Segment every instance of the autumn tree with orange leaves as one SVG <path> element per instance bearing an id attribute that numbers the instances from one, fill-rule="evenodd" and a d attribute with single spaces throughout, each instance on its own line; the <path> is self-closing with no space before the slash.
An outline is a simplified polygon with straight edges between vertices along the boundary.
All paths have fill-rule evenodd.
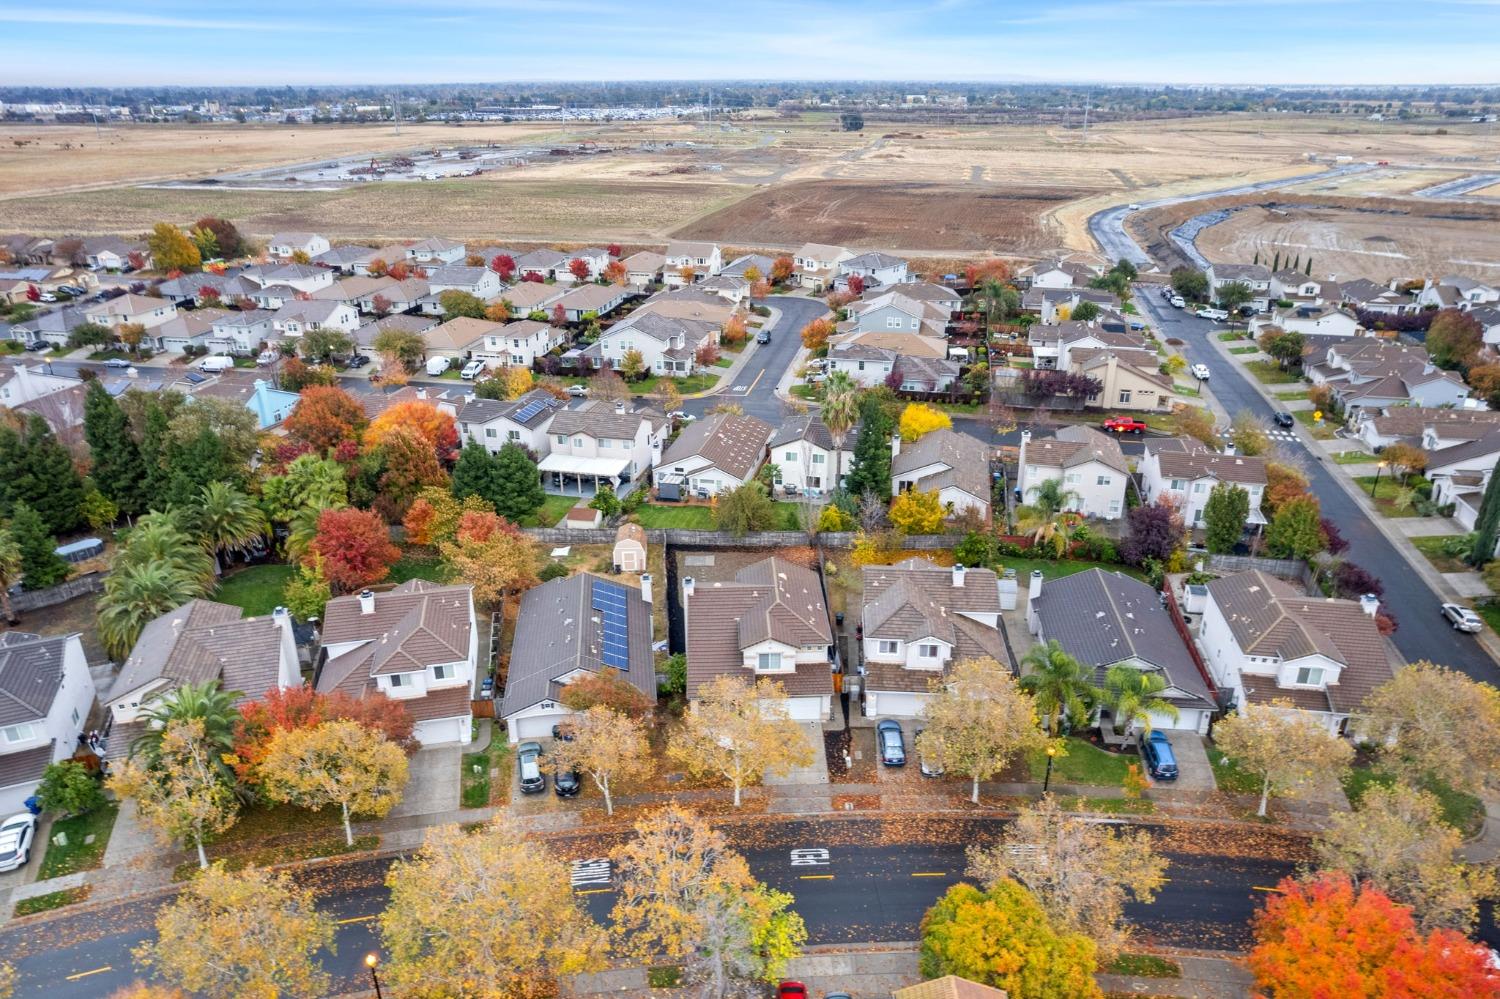
<path id="1" fill-rule="evenodd" d="M 347 440 L 357 440 L 366 422 L 366 415 L 362 406 L 342 389 L 330 386 L 312 386 L 303 390 L 297 404 L 283 425 L 292 439 L 305 442 L 321 455 Z"/>
<path id="2" fill-rule="evenodd" d="M 801 341 L 806 349 L 816 352 L 825 348 L 829 338 L 835 331 L 835 327 L 832 321 L 826 318 L 819 318 L 808 323 L 801 331 Z"/>
<path id="3" fill-rule="evenodd" d="M 537 581 L 538 551 L 534 542 L 512 523 L 494 513 L 469 512 L 462 515 L 454 541 L 442 543 L 439 548 L 448 565 L 450 581 L 471 586 L 475 602 L 484 606 L 497 606 L 508 593 L 534 585 Z"/>
<path id="4" fill-rule="evenodd" d="M 352 508 L 324 510 L 319 516 L 316 535 L 309 546 L 309 552 L 321 557 L 324 571 L 335 594 L 354 592 L 386 578 L 392 565 L 400 558 L 400 550 L 390 541 L 389 527 L 376 512 Z"/>
<path id="5" fill-rule="evenodd" d="M 391 406 L 375 418 L 364 432 L 363 443 L 367 451 L 380 446 L 389 435 L 401 429 L 408 429 L 416 432 L 431 446 L 439 460 L 448 461 L 458 446 L 458 435 L 454 418 L 425 400 L 408 400 Z"/>
<path id="6" fill-rule="evenodd" d="M 1357 889 L 1343 873 L 1329 873 L 1301 883 L 1288 877 L 1255 917 L 1253 926 L 1257 943 L 1248 960 L 1261 997 L 1280 999 L 1473 999 L 1500 996 L 1500 970 L 1490 966 L 1488 949 L 1451 930 L 1436 930 L 1426 936 L 1416 929 L 1410 910 L 1372 888 Z"/>
<path id="7" fill-rule="evenodd" d="M 793 273 L 795 266 L 793 258 L 785 254 L 774 259 L 771 271 L 771 281 L 776 284 L 784 283 Z"/>
<path id="8" fill-rule="evenodd" d="M 384 469 L 378 480 L 379 489 L 374 505 L 392 523 L 401 521 L 413 502 L 424 488 L 447 485 L 449 477 L 429 443 L 415 428 L 397 427 L 387 433 L 379 447 Z"/>

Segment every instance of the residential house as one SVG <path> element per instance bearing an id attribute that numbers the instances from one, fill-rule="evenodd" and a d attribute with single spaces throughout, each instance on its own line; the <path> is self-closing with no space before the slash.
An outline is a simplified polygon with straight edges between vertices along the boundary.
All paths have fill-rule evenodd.
<path id="1" fill-rule="evenodd" d="M 1500 428 L 1500 411 L 1476 409 L 1455 409 L 1394 405 L 1385 408 L 1369 407 L 1361 409 L 1354 417 L 1354 430 L 1359 439 L 1376 452 L 1385 447 L 1398 442 L 1405 442 L 1431 451 L 1477 440 Z"/>
<path id="2" fill-rule="evenodd" d="M 78 286 L 92 292 L 99 287 L 98 277 L 90 270 L 71 266 L 56 267 L 50 266 L 18 267 L 0 265 L 0 281 L 14 282 L 20 281 L 37 288 L 39 292 L 54 292 L 65 286 Z"/>
<path id="3" fill-rule="evenodd" d="M 742 277 L 722 274 L 705 279 L 696 286 L 699 290 L 716 295 L 735 306 L 739 306 L 750 297 L 751 283 Z"/>
<path id="4" fill-rule="evenodd" d="M 256 418 L 259 430 L 267 430 L 278 425 L 291 414 L 300 399 L 298 393 L 275 388 L 266 378 L 255 377 L 253 372 L 240 373 L 231 369 L 193 388 L 187 398 L 215 398 L 242 403 Z"/>
<path id="5" fill-rule="evenodd" d="M 268 243 L 267 252 L 272 257 L 287 259 L 299 252 L 305 254 L 311 259 L 331 250 L 331 243 L 324 237 L 317 234 L 301 232 L 285 232 L 275 234 Z"/>
<path id="6" fill-rule="evenodd" d="M 571 283 L 573 279 L 567 268 L 568 258 L 563 254 L 548 247 L 527 252 L 516 258 L 516 269 L 515 276 L 519 280 L 531 275 L 544 281 L 551 279 Z"/>
<path id="7" fill-rule="evenodd" d="M 752 416 L 729 413 L 718 413 L 689 424 L 662 457 L 654 470 L 654 484 L 659 490 L 665 481 L 686 493 L 707 498 L 738 487 L 753 479 L 763 461 L 775 431 L 769 424 Z"/>
<path id="8" fill-rule="evenodd" d="M 542 312 L 550 316 L 556 303 L 568 292 L 567 288 L 537 282 L 521 281 L 500 292 L 500 298 L 510 304 L 513 316 L 524 318 L 536 312 Z"/>
<path id="9" fill-rule="evenodd" d="M 896 435 L 892 442 L 892 493 L 910 490 L 937 491 L 940 501 L 956 514 L 971 508 L 987 521 L 990 515 L 991 479 L 988 448 L 984 443 L 966 434 L 945 428 L 930 432 L 914 442 L 904 442 Z"/>
<path id="10" fill-rule="evenodd" d="M 1148 439 L 1139 467 L 1140 485 L 1145 503 L 1155 503 L 1164 497 L 1175 505 L 1189 528 L 1201 527 L 1204 511 L 1213 488 L 1222 482 L 1245 489 L 1249 498 L 1249 525 L 1264 525 L 1266 521 L 1260 509 L 1263 492 L 1267 482 L 1265 457 L 1239 456 L 1229 444 L 1223 453 L 1214 451 L 1193 438 Z"/>
<path id="11" fill-rule="evenodd" d="M 1287 582 L 1256 570 L 1215 579 L 1207 584 L 1207 601 L 1197 636 L 1216 687 L 1230 695 L 1230 703 L 1266 704 L 1282 698 L 1314 717 L 1332 733 L 1342 733 L 1348 719 L 1377 687 L 1389 680 L 1404 663 L 1381 634 L 1375 617 L 1380 603 L 1373 595 L 1355 601 L 1306 595 Z"/>
<path id="12" fill-rule="evenodd" d="M 840 263 L 855 256 L 851 251 L 843 247 L 812 243 L 806 243 L 793 254 L 794 278 L 801 287 L 820 293 L 832 287 Z"/>
<path id="13" fill-rule="evenodd" d="M 467 253 L 464 243 L 443 238 L 428 238 L 405 246 L 405 255 L 407 260 L 413 263 L 424 265 L 438 265 L 458 263 L 466 259 Z"/>
<path id="14" fill-rule="evenodd" d="M 1315 384 L 1331 386 L 1337 399 L 1351 417 L 1366 409 L 1380 409 L 1403 404 L 1425 407 L 1482 407 L 1484 403 L 1469 398 L 1470 389 L 1459 375 L 1439 368 L 1432 363 L 1425 349 L 1382 338 L 1362 337 L 1333 342 L 1322 349 L 1321 358 L 1316 348 L 1305 358 L 1304 367 L 1308 379 Z"/>
<path id="15" fill-rule="evenodd" d="M 1249 303 L 1258 313 L 1268 311 L 1272 297 L 1271 290 L 1273 276 L 1269 268 L 1259 264 L 1210 264 L 1205 273 L 1208 280 L 1211 299 L 1217 302 L 1224 286 L 1233 283 L 1244 284 L 1252 294 Z"/>
<path id="16" fill-rule="evenodd" d="M 721 329 L 739 310 L 720 296 L 705 292 L 696 287 L 668 288 L 653 295 L 636 307 L 629 318 L 634 319 L 642 315 L 655 314 L 675 319 L 688 319 L 711 323 Z"/>
<path id="17" fill-rule="evenodd" d="M 778 682 L 786 692 L 785 716 L 801 722 L 824 722 L 831 717 L 833 645 L 832 625 L 819 572 L 783 558 L 773 556 L 740 569 L 731 579 L 716 581 L 683 578 L 682 586 L 688 671 L 687 692 L 690 703 L 696 702 L 704 685 L 726 675 L 754 683 L 766 678 Z"/>
<path id="18" fill-rule="evenodd" d="M 1389 315 L 1398 315 L 1417 311 L 1418 305 L 1412 296 L 1391 286 L 1382 285 L 1366 279 L 1357 279 L 1340 283 L 1338 301 L 1360 311 Z"/>
<path id="19" fill-rule="evenodd" d="M 50 264 L 54 252 L 55 244 L 51 238 L 19 234 L 0 236 L 0 248 L 4 249 L 13 263 L 19 266 Z"/>
<path id="20" fill-rule="evenodd" d="M 1455 503 L 1455 519 L 1473 531 L 1482 495 L 1481 488 L 1488 480 L 1500 459 L 1500 428 L 1490 427 L 1486 433 L 1474 439 L 1426 450 L 1427 463 L 1423 473 L 1433 485 L 1432 500 L 1438 504 Z M 1460 496 L 1466 492 L 1474 495 Z"/>
<path id="21" fill-rule="evenodd" d="M 360 327 L 359 315 L 353 306 L 347 303 L 328 300 L 295 300 L 286 304 L 276 311 L 272 318 L 273 329 L 278 337 L 296 339 L 313 328 L 334 329 L 351 334 Z"/>
<path id="22" fill-rule="evenodd" d="M 566 342 L 567 335 L 565 331 L 548 323 L 526 319 L 520 319 L 483 332 L 480 342 L 472 346 L 471 356 L 495 366 L 516 366 L 530 368 L 536 360 Z"/>
<path id="23" fill-rule="evenodd" d="M 456 318 L 429 329 L 424 334 L 426 359 L 445 357 L 451 360 L 468 360 L 473 351 L 484 342 L 485 336 L 500 336 L 505 324 L 465 316 Z"/>
<path id="24" fill-rule="evenodd" d="M 83 254 L 86 265 L 92 270 L 101 270 L 113 272 L 121 272 L 131 269 L 131 257 L 138 259 L 143 268 L 150 268 L 152 257 L 149 247 L 143 242 L 128 241 L 118 237 L 106 236 L 86 237 L 83 241 Z"/>
<path id="25" fill-rule="evenodd" d="M 493 454 L 509 443 L 519 444 L 536 454 L 543 455 L 549 451 L 547 429 L 553 416 L 564 408 L 564 404 L 550 393 L 542 389 L 534 389 L 513 400 L 494 400 L 472 396 L 467 399 L 459 413 L 457 420 L 463 439 L 480 442 Z"/>
<path id="26" fill-rule="evenodd" d="M 1028 330 L 1028 342 L 1035 367 L 1048 369 L 1069 370 L 1073 365 L 1070 351 L 1074 348 L 1114 348 L 1136 350 L 1149 349 L 1144 337 L 1135 334 L 1106 331 L 1095 322 L 1067 320 L 1056 323 L 1035 323 Z"/>
<path id="27" fill-rule="evenodd" d="M 664 283 L 673 288 L 691 283 L 683 277 L 683 269 L 691 269 L 694 281 L 718 274 L 722 268 L 722 255 L 720 247 L 715 242 L 679 241 L 669 241 L 665 254 L 666 259 L 663 271 Z"/>
<path id="28" fill-rule="evenodd" d="M 145 729 L 147 722 L 142 716 L 158 701 L 183 686 L 217 681 L 222 689 L 232 693 L 237 705 L 259 700 L 272 690 L 302 686 L 301 670 L 290 613 L 281 608 L 269 616 L 245 618 L 240 607 L 195 598 L 147 622 L 119 672 L 104 704 L 109 716 L 106 755 L 110 760 L 127 757 L 132 743 Z"/>
<path id="29" fill-rule="evenodd" d="M 1158 355 L 1150 349 L 1124 349 L 1112 348 L 1077 348 L 1070 350 L 1070 371 L 1096 379 L 1101 386 L 1099 391 L 1088 399 L 1088 405 L 1144 412 L 1170 412 L 1175 400 L 1175 386 L 1171 377 L 1160 373 Z"/>
<path id="30" fill-rule="evenodd" d="M 1018 277 L 1027 283 L 1029 289 L 1058 289 L 1085 288 L 1098 274 L 1097 269 L 1083 263 L 1053 259 L 1048 259 L 1021 269 L 1018 273 Z"/>
<path id="31" fill-rule="evenodd" d="M 643 291 L 649 286 L 659 283 L 662 279 L 662 275 L 666 260 L 666 255 L 652 251 L 641 251 L 622 258 L 622 262 L 626 268 L 626 281 L 631 287 Z"/>
<path id="32" fill-rule="evenodd" d="M 479 661 L 479 636 L 471 590 L 468 586 L 445 586 L 415 579 L 378 594 L 368 590 L 330 600 L 325 607 L 321 648 L 314 686 L 321 693 L 340 691 L 360 699 L 380 693 L 403 703 L 414 720 L 414 736 L 424 746 L 470 742 L 472 737 L 472 703 Z"/>
<path id="33" fill-rule="evenodd" d="M 552 308 L 561 307 L 568 322 L 581 323 L 590 315 L 601 317 L 608 315 L 625 302 L 633 294 L 627 286 L 608 284 L 583 283 L 565 293 Z"/>
<path id="34" fill-rule="evenodd" d="M 878 252 L 867 252 L 840 260 L 837 264 L 837 278 L 846 283 L 849 277 L 858 276 L 866 288 L 882 287 L 902 284 L 908 281 L 908 263 L 905 259 Z"/>
<path id="35" fill-rule="evenodd" d="M 211 352 L 245 356 L 253 355 L 263 349 L 263 345 L 275 338 L 274 319 L 275 313 L 260 308 L 248 311 L 226 312 L 214 320 L 206 344 Z"/>
<path id="36" fill-rule="evenodd" d="M 265 289 L 280 286 L 290 287 L 294 292 L 311 293 L 334 285 L 335 272 L 327 268 L 305 264 L 290 263 L 248 268 L 241 273 L 243 277 Z"/>
<path id="37" fill-rule="evenodd" d="M 944 393 L 954 390 L 961 371 L 961 366 L 958 362 L 944 358 L 933 358 L 917 354 L 899 354 L 895 360 L 895 370 L 901 392 Z"/>
<path id="38" fill-rule="evenodd" d="M 606 249 L 595 247 L 589 247 L 567 252 L 569 277 L 572 278 L 571 270 L 572 260 L 583 260 L 588 267 L 588 276 L 586 280 L 594 281 L 599 279 L 613 259 Z"/>
<path id="39" fill-rule="evenodd" d="M 1252 336 L 1257 336 L 1266 329 L 1273 327 L 1289 332 L 1295 332 L 1314 337 L 1353 337 L 1361 334 L 1365 329 L 1356 317 L 1333 305 L 1332 304 L 1295 306 L 1290 309 L 1274 308 L 1268 316 L 1257 317 L 1250 322 L 1249 330 Z"/>
<path id="40" fill-rule="evenodd" d="M 1474 307 L 1469 311 L 1470 317 L 1481 326 L 1483 342 L 1493 348 L 1500 344 L 1500 306 L 1486 305 Z"/>
<path id="41" fill-rule="evenodd" d="M 853 463 L 853 448 L 857 435 L 851 429 L 837 445 L 825 422 L 815 412 L 790 416 L 776 432 L 769 445 L 770 461 L 778 470 L 776 484 L 806 495 L 820 495 L 839 487 Z"/>
<path id="42" fill-rule="evenodd" d="M 393 265 L 406 262 L 409 243 L 394 243 L 375 249 L 368 255 L 360 255 L 350 270 L 354 276 L 374 277 L 377 270 L 382 275 Z"/>
<path id="43" fill-rule="evenodd" d="M 954 663 L 971 659 L 992 659 L 1007 671 L 1013 667 L 997 630 L 1001 606 L 996 572 L 985 568 L 941 567 L 925 558 L 912 557 L 892 565 L 868 565 L 862 571 L 861 643 L 863 711 L 865 717 L 921 718 L 935 683 L 943 680 Z"/>
<path id="44" fill-rule="evenodd" d="M 861 298 L 867 300 L 878 298 L 887 293 L 898 294 L 905 298 L 936 306 L 948 316 L 950 321 L 963 307 L 962 295 L 945 285 L 927 281 L 908 281 L 872 289 L 866 289 Z"/>
<path id="45" fill-rule="evenodd" d="M 485 301 L 500 295 L 504 288 L 497 273 L 486 267 L 474 267 L 454 264 L 436 267 L 429 270 L 427 281 L 432 294 L 440 296 L 442 292 L 452 290 L 463 291 Z"/>
<path id="46" fill-rule="evenodd" d="M 1120 299 L 1111 292 L 1079 288 L 1031 288 L 1022 295 L 1021 304 L 1023 310 L 1036 313 L 1043 324 L 1055 324 L 1068 319 L 1080 303 L 1091 302 L 1105 312 L 1118 313 L 1123 309 Z"/>
<path id="47" fill-rule="evenodd" d="M 396 279 L 385 276 L 354 276 L 338 279 L 330 286 L 311 293 L 310 297 L 314 300 L 327 300 L 343 302 L 352 305 L 361 311 L 369 311 L 364 308 L 364 304 L 373 300 L 375 296 L 398 284 Z"/>
<path id="48" fill-rule="evenodd" d="M 354 334 L 355 344 L 360 351 L 374 350 L 374 342 L 381 332 L 388 330 L 397 330 L 424 336 L 439 324 L 437 318 L 402 314 L 396 314 L 383 317 L 366 323 L 358 327 Z"/>
<path id="49" fill-rule="evenodd" d="M 133 294 L 126 294 L 110 299 L 104 300 L 84 308 L 84 315 L 92 322 L 112 328 L 128 324 L 138 324 L 149 330 L 168 322 L 176 316 L 176 308 L 170 301 Z"/>
<path id="50" fill-rule="evenodd" d="M 70 450 L 80 453 L 86 444 L 83 431 L 87 393 L 87 386 L 80 381 L 76 381 L 60 391 L 43 395 L 15 406 L 11 411 L 16 418 L 26 420 L 32 415 L 40 416 L 51 430 L 59 443 Z"/>
<path id="51" fill-rule="evenodd" d="M 79 747 L 79 738 L 95 701 L 95 689 L 78 633 L 48 637 L 17 631 L 0 632 L 0 814 L 9 815 L 24 810 L 26 800 L 34 795 L 47 765 L 71 758 Z"/>
<path id="52" fill-rule="evenodd" d="M 887 379 L 895 369 L 899 355 L 894 350 L 864 344 L 856 340 L 831 344 L 827 356 L 829 373 L 841 372 L 847 375 L 859 385 L 866 388 L 884 385 Z"/>
<path id="53" fill-rule="evenodd" d="M 981 984 L 956 975 L 947 975 L 942 977 L 894 990 L 892 999 L 1007 999 L 1007 994 L 1004 990 Z"/>
<path id="54" fill-rule="evenodd" d="M 251 286 L 245 293 L 243 297 L 247 299 L 257 308 L 275 312 L 288 303 L 311 296 L 308 292 L 301 292 L 289 285 L 281 284 L 272 284 L 262 287 Z"/>
<path id="55" fill-rule="evenodd" d="M 1056 640 L 1066 653 L 1094 671 L 1093 682 L 1101 688 L 1110 669 L 1123 666 L 1160 678 L 1165 684 L 1160 696 L 1178 710 L 1176 716 L 1154 710 L 1148 717 L 1151 728 L 1206 734 L 1218 705 L 1205 677 L 1154 588 L 1124 574 L 1097 568 L 1044 583 L 1041 571 L 1031 573 L 1026 622 L 1039 645 Z M 1106 708 L 1099 719 L 1101 727 L 1115 725 Z M 1075 726 L 1086 725 L 1087 719 L 1072 719 Z"/>
<path id="56" fill-rule="evenodd" d="M 849 318 L 837 325 L 839 333 L 860 332 L 905 332 L 942 338 L 946 336 L 952 313 L 943 303 L 915 298 L 900 290 L 890 289 L 883 293 L 851 303 L 847 309 Z"/>
<path id="57" fill-rule="evenodd" d="M 40 340 L 56 347 L 66 346 L 71 332 L 78 327 L 97 320 L 82 308 L 70 305 L 37 313 L 32 318 L 12 325 L 9 329 L 9 338 L 27 344 Z"/>
<path id="58" fill-rule="evenodd" d="M 211 303 L 229 305 L 259 289 L 258 284 L 241 276 L 240 271 L 232 270 L 219 275 L 211 272 L 197 272 L 166 280 L 157 285 L 156 289 L 163 299 L 171 302 L 175 305 L 194 305 L 200 307 Z"/>
<path id="59" fill-rule="evenodd" d="M 188 348 L 206 347 L 212 336 L 213 324 L 231 314 L 228 310 L 215 308 L 201 308 L 182 312 L 172 320 L 153 329 L 142 342 L 155 351 L 181 354 Z"/>
<path id="60" fill-rule="evenodd" d="M 668 423 L 666 415 L 645 407 L 630 409 L 624 401 L 611 402 L 596 399 L 554 413 L 546 428 L 547 443 L 545 454 L 538 466 L 546 490 L 553 493 L 582 496 L 593 495 L 601 484 L 610 484 L 618 495 L 626 495 L 647 471 L 661 459 L 662 444 Z"/>
<path id="61" fill-rule="evenodd" d="M 1283 269 L 1272 274 L 1270 284 L 1270 299 L 1293 302 L 1298 305 L 1320 305 L 1327 302 L 1336 304 L 1342 300 L 1342 289 L 1337 283 L 1311 277 L 1300 272 Z"/>
<path id="62" fill-rule="evenodd" d="M 1419 307 L 1455 308 L 1466 311 L 1478 306 L 1500 302 L 1500 287 L 1490 285 L 1465 276 L 1449 274 L 1436 280 L 1426 279 L 1422 289 L 1417 295 L 1416 302 Z"/>
<path id="63" fill-rule="evenodd" d="M 425 279 L 409 278 L 401 281 L 394 281 L 369 294 L 361 295 L 357 301 L 360 311 L 367 313 L 380 313 L 383 307 L 386 312 L 398 313 L 410 311 L 417 308 L 421 300 L 430 294 L 430 287 Z"/>
<path id="64" fill-rule="evenodd" d="M 332 269 L 344 275 L 352 275 L 378 257 L 388 261 L 393 257 L 382 255 L 379 249 L 366 246 L 351 245 L 333 247 L 311 258 L 313 263 Z M 397 247 L 395 259 L 404 258 L 404 247 Z"/>
<path id="65" fill-rule="evenodd" d="M 522 594 L 508 665 L 505 688 L 498 709 L 510 743 L 551 736 L 554 725 L 565 724 L 573 712 L 561 703 L 563 689 L 571 682 L 609 670 L 653 701 L 657 694 L 654 667 L 651 576 L 645 575 L 638 588 L 585 571 L 537 585 Z"/>
<path id="66" fill-rule="evenodd" d="M 1130 475 L 1129 466 L 1116 438 L 1084 425 L 1075 425 L 1060 429 L 1053 435 L 1034 438 L 1030 431 L 1022 431 L 1019 455 L 1017 488 L 1024 503 L 1033 504 L 1042 482 L 1057 481 L 1063 494 L 1073 494 L 1067 508 L 1095 518 L 1117 521 L 1126 511 L 1126 493 Z"/>
<path id="67" fill-rule="evenodd" d="M 583 350 L 582 356 L 596 367 L 620 368 L 626 354 L 633 350 L 639 352 L 646 369 L 655 374 L 682 376 L 691 375 L 697 368 L 696 353 L 705 345 L 718 343 L 720 329 L 710 322 L 688 319 L 676 319 L 653 312 L 637 311 L 603 332 L 598 340 Z"/>
<path id="68" fill-rule="evenodd" d="M 23 359 L 0 361 L 0 407 L 13 409 L 42 397 L 67 390 L 81 384 L 77 377 L 49 373 L 45 365 L 27 365 Z"/>
<path id="69" fill-rule="evenodd" d="M 735 277 L 748 278 L 747 272 L 753 267 L 761 280 L 770 281 L 775 258 L 761 254 L 751 254 L 742 255 L 723 267 L 721 274 Z"/>

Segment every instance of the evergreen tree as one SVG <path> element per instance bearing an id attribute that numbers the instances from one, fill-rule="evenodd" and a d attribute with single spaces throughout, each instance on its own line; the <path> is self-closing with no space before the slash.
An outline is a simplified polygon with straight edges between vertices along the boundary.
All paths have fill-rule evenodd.
<path id="1" fill-rule="evenodd" d="M 224 482 L 238 489 L 243 487 L 241 468 L 220 436 L 206 428 L 185 445 L 169 444 L 166 450 L 166 462 L 168 477 L 165 493 L 161 498 L 166 505 L 189 509 L 196 508 L 197 499 L 204 487 L 213 482 Z"/>
<path id="2" fill-rule="evenodd" d="M 890 498 L 891 468 L 891 441 L 894 425 L 879 399 L 869 398 L 862 405 L 862 426 L 856 441 L 853 463 L 847 476 L 844 489 L 852 496 L 861 496 L 868 490 L 883 499 Z"/>
<path id="3" fill-rule="evenodd" d="M 56 540 L 48 531 L 40 514 L 27 503 L 16 503 L 12 513 L 11 530 L 21 554 L 21 568 L 24 588 L 28 590 L 42 589 L 57 584 L 68 577 L 69 565 L 55 553 Z"/>
<path id="4" fill-rule="evenodd" d="M 462 449 L 452 473 L 451 489 L 454 497 L 461 501 L 470 495 L 476 495 L 488 502 L 497 510 L 502 509 L 504 487 L 500 474 L 499 461 L 480 443 L 471 439 Z"/>
<path id="5" fill-rule="evenodd" d="M 41 514 L 46 529 L 52 534 L 70 531 L 81 523 L 86 487 L 67 450 L 59 444 L 42 416 L 32 414 L 20 432 L 7 428 L 0 432 L 0 514 L 13 509 L 15 505 L 25 503 Z"/>
<path id="6" fill-rule="evenodd" d="M 168 462 L 169 430 L 169 419 L 165 410 L 156 400 L 147 403 L 140 452 L 143 467 L 142 490 L 142 504 L 146 510 L 164 510 L 168 504 L 167 495 L 171 483 L 172 475 Z"/>
<path id="7" fill-rule="evenodd" d="M 520 445 L 506 443 L 495 459 L 494 483 L 498 494 L 491 498 L 498 514 L 516 523 L 535 512 L 544 502 L 545 494 L 541 486 L 537 465 Z"/>
<path id="8" fill-rule="evenodd" d="M 1211 553 L 1230 554 L 1239 542 L 1247 521 L 1249 510 L 1249 496 L 1245 488 L 1222 482 L 1213 488 L 1204 510 L 1204 522 L 1206 530 L 1206 546 Z"/>
<path id="9" fill-rule="evenodd" d="M 121 513 L 136 514 L 144 511 L 143 486 L 145 471 L 139 448 L 131 433 L 128 418 L 115 400 L 97 379 L 90 383 L 85 402 L 84 433 L 92 454 L 94 482 L 102 494 L 113 502 Z"/>
<path id="10" fill-rule="evenodd" d="M 1476 521 L 1476 539 L 1471 549 L 1469 559 L 1474 566 L 1482 565 L 1496 557 L 1497 543 L 1500 543 L 1500 474 L 1492 474 L 1484 492 Z"/>

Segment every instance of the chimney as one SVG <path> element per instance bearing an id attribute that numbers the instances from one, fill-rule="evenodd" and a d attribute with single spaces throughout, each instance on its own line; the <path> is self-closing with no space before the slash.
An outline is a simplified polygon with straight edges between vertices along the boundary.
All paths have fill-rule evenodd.
<path id="1" fill-rule="evenodd" d="M 960 563 L 954 565 L 952 569 L 952 586 L 955 588 L 962 588 L 965 584 L 965 576 L 966 568 Z"/>
<path id="2" fill-rule="evenodd" d="M 416 391 L 417 398 L 424 401 L 427 397 L 427 388 L 419 386 Z"/>
<path id="3" fill-rule="evenodd" d="M 273 619 L 279 622 L 290 620 L 290 613 L 287 607 L 282 606 L 278 606 L 273 609 L 272 615 Z"/>
<path id="4" fill-rule="evenodd" d="M 1043 584 L 1043 573 L 1039 570 L 1033 570 L 1030 575 L 1030 579 L 1026 614 L 1028 629 L 1033 635 L 1039 634 L 1040 626 L 1036 610 L 1035 603 L 1041 591 Z"/>
<path id="5" fill-rule="evenodd" d="M 1376 616 L 1380 603 L 1379 598 L 1374 594 L 1365 594 L 1360 597 L 1360 606 L 1362 611 L 1368 616 L 1372 618 Z"/>
<path id="6" fill-rule="evenodd" d="M 649 573 L 643 573 L 640 577 L 640 589 L 641 599 L 648 605 L 652 603 L 653 597 L 653 576 Z"/>
<path id="7" fill-rule="evenodd" d="M 1222 453 L 1227 456 L 1234 456 L 1237 452 L 1236 445 L 1231 441 L 1227 441 L 1223 444 Z"/>
<path id="8" fill-rule="evenodd" d="M 626 403 L 622 400 L 617 400 L 615 404 L 615 412 L 618 414 L 624 414 L 626 411 Z"/>
<path id="9" fill-rule="evenodd" d="M 690 599 L 694 595 L 695 587 L 695 581 L 693 577 L 689 576 L 682 579 L 682 587 L 684 600 Z"/>
<path id="10" fill-rule="evenodd" d="M 901 447 L 901 438 L 899 434 L 893 434 L 891 442 L 891 452 L 893 458 L 899 456 Z"/>
<path id="11" fill-rule="evenodd" d="M 366 615 L 373 614 L 375 610 L 375 598 L 374 593 L 367 589 L 360 592 L 359 596 L 360 610 L 362 615 Z"/>

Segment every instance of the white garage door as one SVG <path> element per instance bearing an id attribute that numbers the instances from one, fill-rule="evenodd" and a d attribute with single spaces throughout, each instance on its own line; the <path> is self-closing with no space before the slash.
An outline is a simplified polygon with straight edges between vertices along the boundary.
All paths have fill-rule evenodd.
<path id="1" fill-rule="evenodd" d="M 788 714 L 792 719 L 802 721 L 819 721 L 823 719 L 824 715 L 822 698 L 816 697 L 790 697 L 788 701 Z"/>
<path id="2" fill-rule="evenodd" d="M 517 727 L 519 738 L 524 739 L 549 738 L 552 734 L 552 727 L 565 716 L 561 713 L 551 714 L 517 719 Z"/>
<path id="3" fill-rule="evenodd" d="M 873 717 L 914 718 L 918 716 L 922 702 L 926 700 L 924 696 L 911 693 L 895 692 L 868 692 L 867 697 L 867 707 L 871 698 L 875 702 L 873 710 L 866 713 Z"/>

